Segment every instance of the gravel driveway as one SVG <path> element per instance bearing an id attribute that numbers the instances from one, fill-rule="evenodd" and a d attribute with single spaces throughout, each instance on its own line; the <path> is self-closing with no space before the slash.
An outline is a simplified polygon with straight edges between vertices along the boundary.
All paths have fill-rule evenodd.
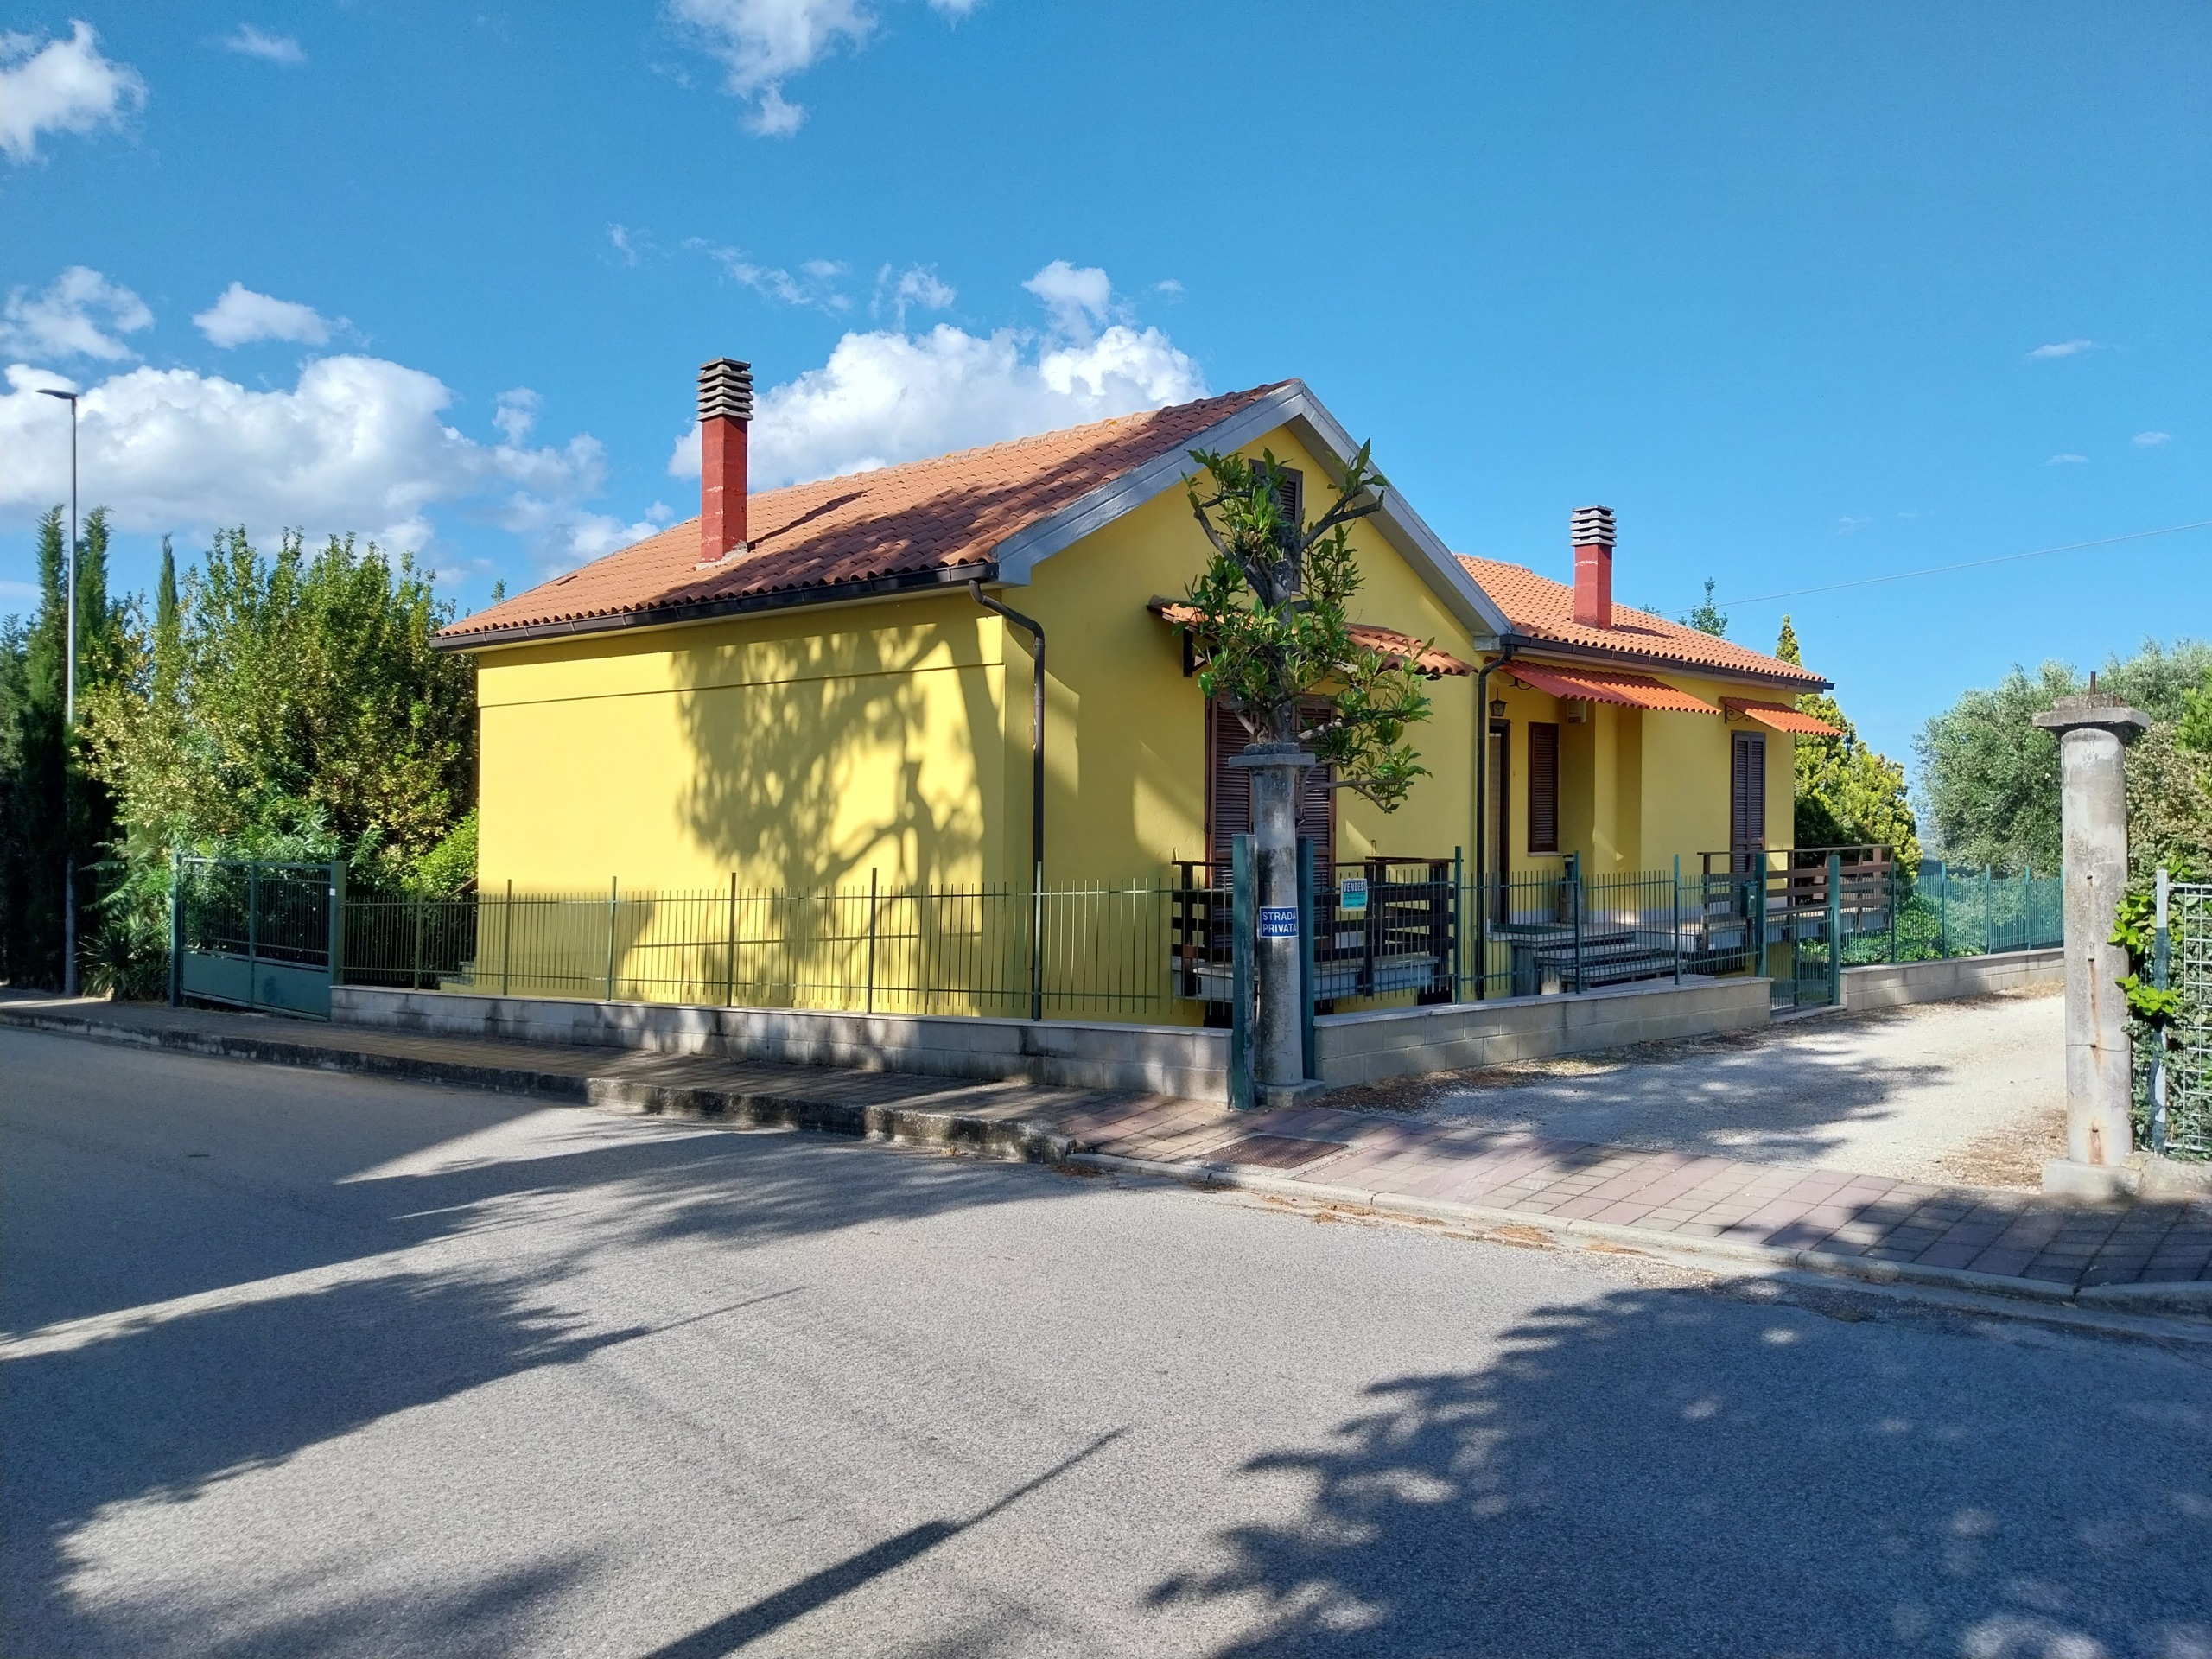
<path id="1" fill-rule="evenodd" d="M 1785 1022 L 1765 1030 L 1379 1084 L 1332 1095 L 1331 1104 L 1419 1113 L 1490 1128 L 1528 1129 L 1636 1147 L 1719 1154 L 1751 1160 L 1818 1165 L 1911 1180 L 2037 1189 L 2044 1160 L 2063 1155 L 2063 996 L 2056 986 L 2010 995 L 1857 1014 L 1825 1014 Z"/>

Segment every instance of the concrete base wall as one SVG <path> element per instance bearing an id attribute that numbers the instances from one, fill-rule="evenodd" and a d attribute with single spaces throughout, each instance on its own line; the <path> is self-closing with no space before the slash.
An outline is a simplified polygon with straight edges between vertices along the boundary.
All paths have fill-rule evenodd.
<path id="1" fill-rule="evenodd" d="M 1227 1098 L 1228 1033 L 1201 1028 L 984 1018 L 715 1007 L 340 987 L 333 992 L 333 1020 L 435 1035 L 486 1037 L 988 1080 L 1023 1081 L 1058 1086 L 1125 1090 L 1214 1101 Z"/>
<path id="2" fill-rule="evenodd" d="M 435 1036 L 482 1037 L 1086 1088 L 1108 1088 L 1217 1102 L 1227 1098 L 1228 1034 L 1224 1030 L 1118 1024 L 695 1007 L 342 987 L 333 992 L 333 1020 Z M 1623 986 L 1573 996 L 1532 997 L 1321 1017 L 1317 1022 L 1318 1063 L 1324 1081 L 1338 1085 L 1608 1048 L 1629 1043 L 1764 1026 L 1769 993 L 1764 980 L 1707 981 L 1682 985 Z"/>
<path id="3" fill-rule="evenodd" d="M 2046 985 L 2062 985 L 2064 980 L 2064 951 L 2060 947 L 1985 956 L 1851 968 L 1842 971 L 1843 1007 L 1854 1011 L 1983 995 Z"/>
<path id="4" fill-rule="evenodd" d="M 1320 1018 L 1317 1022 L 1317 1058 L 1323 1080 L 1337 1086 L 1438 1071 L 1472 1069 L 1649 1041 L 1766 1027 L 1769 1021 L 1770 986 L 1764 979 L 1729 979 L 1610 988 L 1573 995 L 1535 996 Z"/>

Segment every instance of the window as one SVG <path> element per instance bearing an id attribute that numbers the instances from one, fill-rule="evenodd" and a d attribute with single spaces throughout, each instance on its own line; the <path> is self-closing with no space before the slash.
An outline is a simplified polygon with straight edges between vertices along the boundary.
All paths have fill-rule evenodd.
<path id="1" fill-rule="evenodd" d="M 1765 790 L 1766 755 L 1764 734 L 1733 734 L 1731 776 L 1730 848 L 1734 854 L 1763 851 L 1765 846 L 1766 815 Z"/>
<path id="2" fill-rule="evenodd" d="M 1249 771 L 1227 766 L 1227 760 L 1243 753 L 1251 739 L 1237 714 L 1217 702 L 1208 704 L 1208 777 L 1206 810 L 1209 855 L 1225 872 L 1230 859 L 1230 838 L 1252 830 Z M 1317 879 L 1325 879 L 1334 854 L 1334 791 L 1329 788 L 1325 768 L 1313 767 L 1304 774 L 1298 808 L 1297 834 L 1314 840 Z"/>
<path id="3" fill-rule="evenodd" d="M 1300 469 L 1287 467 L 1282 468 L 1283 481 L 1279 495 L 1283 512 L 1290 526 L 1295 531 L 1302 523 L 1303 493 L 1303 476 Z"/>
<path id="4" fill-rule="evenodd" d="M 1529 764 L 1527 845 L 1530 854 L 1555 854 L 1560 850 L 1559 773 L 1560 728 L 1556 723 L 1533 722 L 1529 726 L 1527 741 Z"/>

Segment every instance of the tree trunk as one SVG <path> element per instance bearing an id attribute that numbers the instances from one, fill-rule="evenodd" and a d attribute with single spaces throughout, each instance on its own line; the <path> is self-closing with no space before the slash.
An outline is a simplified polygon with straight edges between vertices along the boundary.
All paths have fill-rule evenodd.
<path id="1" fill-rule="evenodd" d="M 1298 903 L 1296 807 L 1301 775 L 1313 759 L 1293 744 L 1253 744 L 1230 764 L 1250 768 L 1257 906 L 1260 911 L 1260 938 L 1255 941 L 1255 969 L 1257 999 L 1253 1063 L 1263 1104 L 1269 1103 L 1268 1090 L 1294 1090 L 1304 1081 L 1300 969 L 1301 957 Z"/>

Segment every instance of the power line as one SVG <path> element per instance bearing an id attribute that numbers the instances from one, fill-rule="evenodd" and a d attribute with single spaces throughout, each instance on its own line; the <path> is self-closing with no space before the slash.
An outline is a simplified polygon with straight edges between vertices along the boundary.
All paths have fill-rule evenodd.
<path id="1" fill-rule="evenodd" d="M 2212 526 L 2212 518 L 2172 526 L 2022 552 L 1775 594 L 1713 601 L 1717 605 L 1738 606 L 1783 600 L 2004 563 L 2075 550 L 2089 549 Z M 1691 614 L 1689 610 L 1669 614 L 1680 619 Z"/>

